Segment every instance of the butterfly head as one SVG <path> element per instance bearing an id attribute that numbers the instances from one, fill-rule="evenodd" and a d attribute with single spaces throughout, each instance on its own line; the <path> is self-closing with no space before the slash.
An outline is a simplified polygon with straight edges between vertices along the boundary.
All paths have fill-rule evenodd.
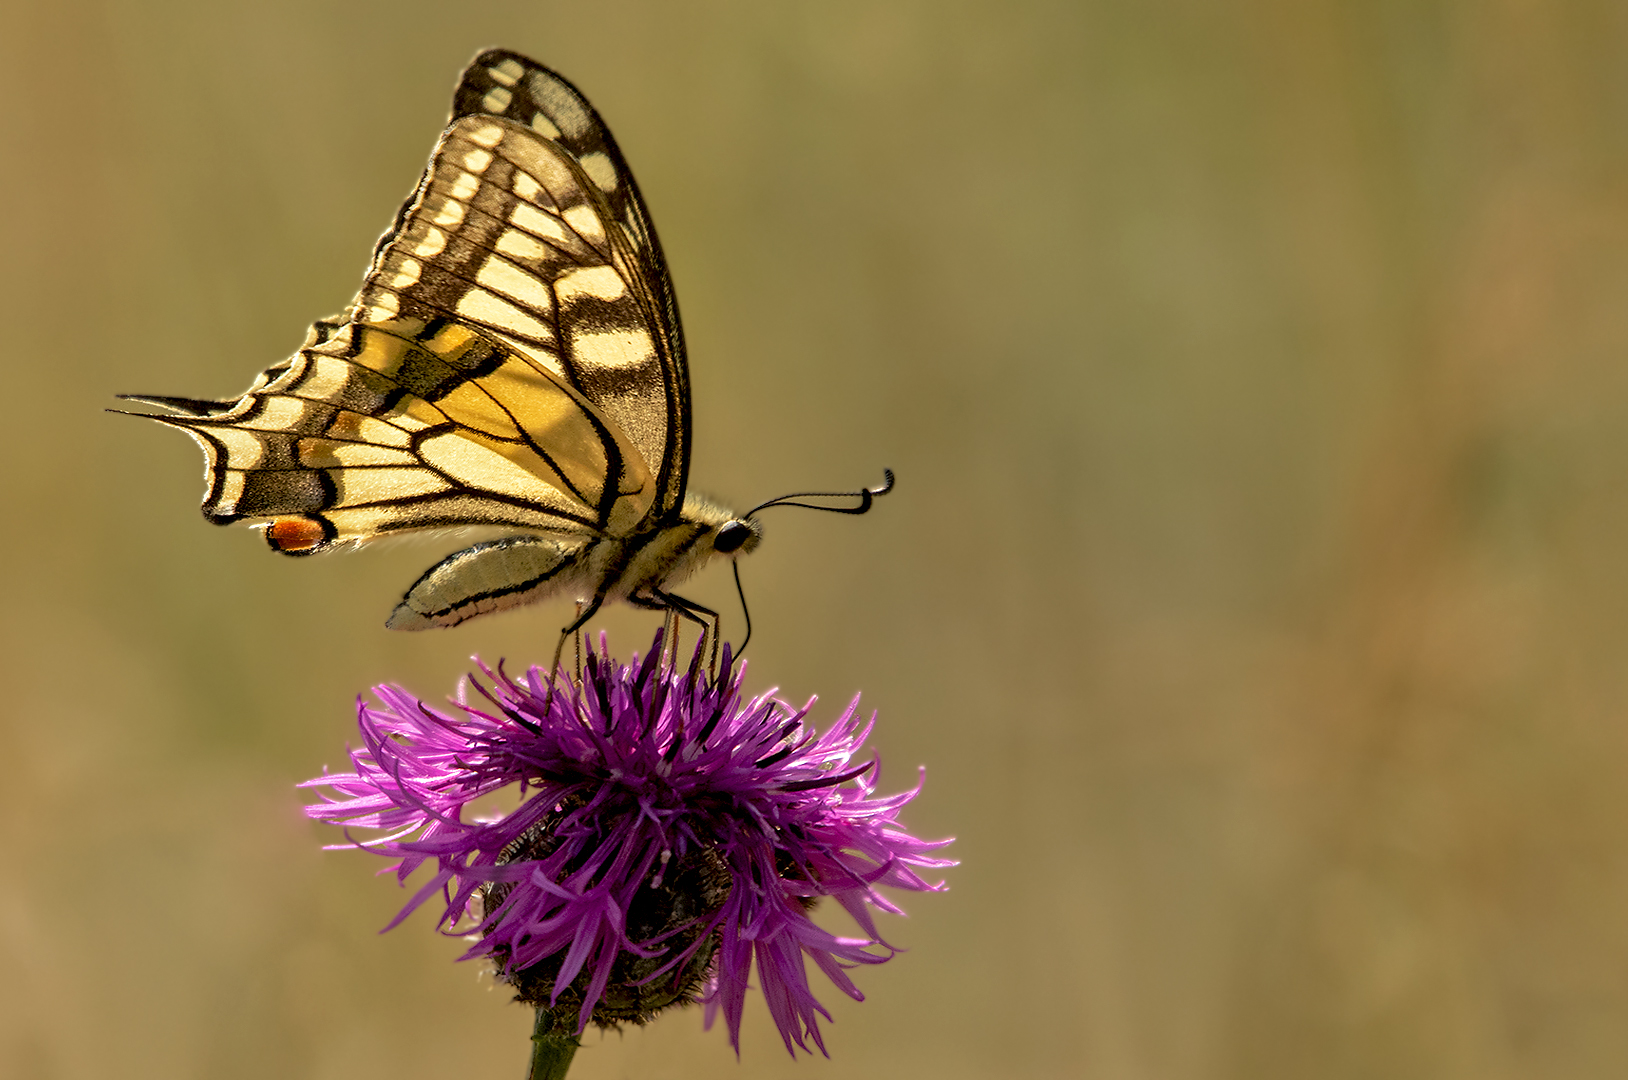
<path id="1" fill-rule="evenodd" d="M 695 569 L 717 554 L 734 558 L 754 551 L 761 541 L 762 527 L 750 514 L 743 515 L 691 491 L 686 495 L 683 516 L 685 530 L 683 544 L 686 559 L 693 559 Z"/>

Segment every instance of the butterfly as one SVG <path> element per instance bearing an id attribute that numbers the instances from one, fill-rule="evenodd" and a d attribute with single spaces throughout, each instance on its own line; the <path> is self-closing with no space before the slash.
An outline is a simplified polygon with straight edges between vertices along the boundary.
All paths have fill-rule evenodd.
<path id="1" fill-rule="evenodd" d="M 184 430 L 206 456 L 205 518 L 217 524 L 254 523 L 275 551 L 302 557 L 409 531 L 493 526 L 504 533 L 443 558 L 410 587 L 385 624 L 400 631 L 452 626 L 475 616 L 565 594 L 578 600 L 578 616 L 560 640 L 580 629 L 606 600 L 623 600 L 716 627 L 718 614 L 668 589 L 711 560 L 752 552 L 762 536 L 756 513 L 776 504 L 864 513 L 894 482 L 852 493 L 795 493 L 739 514 L 687 490 L 691 416 L 688 374 L 678 309 L 659 241 L 629 168 L 604 122 L 580 92 L 560 75 L 512 51 L 486 50 L 459 77 L 451 117 L 415 190 L 376 245 L 361 291 L 342 314 L 315 322 L 297 353 L 265 371 L 241 398 L 221 400 L 123 394 L 169 412 L 148 417 Z M 857 494 L 858 506 L 835 507 L 793 502 L 804 496 Z"/>

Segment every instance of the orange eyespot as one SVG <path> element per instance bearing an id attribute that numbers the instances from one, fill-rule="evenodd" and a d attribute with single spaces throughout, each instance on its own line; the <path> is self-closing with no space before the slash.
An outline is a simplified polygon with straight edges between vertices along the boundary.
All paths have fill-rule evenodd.
<path id="1" fill-rule="evenodd" d="M 316 548 L 324 539 L 324 529 L 319 523 L 303 518 L 283 518 L 275 520 L 267 529 L 266 534 L 269 544 L 278 551 L 293 553 L 308 552 Z"/>

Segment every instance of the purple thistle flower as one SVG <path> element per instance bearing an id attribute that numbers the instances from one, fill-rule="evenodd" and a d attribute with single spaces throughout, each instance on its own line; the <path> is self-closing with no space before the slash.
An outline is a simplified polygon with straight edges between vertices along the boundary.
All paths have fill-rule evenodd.
<path id="1" fill-rule="evenodd" d="M 647 655 L 624 666 L 590 651 L 581 682 L 559 675 L 551 696 L 549 671 L 533 666 L 521 680 L 480 665 L 490 687 L 471 677 L 451 713 L 434 709 L 394 686 L 374 689 L 382 708 L 357 702 L 363 747 L 349 753 L 355 772 L 322 776 L 301 785 L 332 790 L 305 811 L 313 818 L 386 833 L 355 844 L 401 860 L 394 868 L 401 882 L 428 861 L 435 871 L 390 924 L 391 928 L 437 892 L 445 899 L 442 932 L 480 937 L 460 959 L 489 956 L 521 1000 L 555 1013 L 571 1030 L 649 1020 L 659 1008 L 700 998 L 709 1027 L 721 1010 L 736 1050 L 751 966 L 788 1049 L 824 1047 L 816 1019 L 827 1014 L 809 987 L 806 956 L 846 995 L 863 1000 L 845 969 L 885 961 L 897 951 L 881 939 L 869 909 L 900 913 L 877 886 L 936 891 L 913 868 L 952 865 L 925 853 L 944 845 L 911 837 L 895 818 L 920 789 L 873 798 L 875 762 L 851 766 L 873 724 L 857 718 L 857 696 L 828 731 L 818 735 L 801 711 L 768 694 L 741 699 L 742 670 L 713 683 L 695 659 L 686 673 L 663 664 L 660 632 Z M 808 912 L 823 895 L 835 898 L 865 935 L 839 938 L 815 925 Z M 464 820 L 467 803 L 518 783 L 521 803 L 496 820 Z M 470 684 L 490 705 L 467 701 Z"/>

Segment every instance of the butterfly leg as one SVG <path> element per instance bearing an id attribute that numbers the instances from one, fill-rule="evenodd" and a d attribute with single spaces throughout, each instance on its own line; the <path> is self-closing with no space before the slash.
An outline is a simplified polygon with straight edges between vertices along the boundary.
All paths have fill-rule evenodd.
<path id="1" fill-rule="evenodd" d="M 628 602 L 643 609 L 664 611 L 670 619 L 680 618 L 696 623 L 701 629 L 703 647 L 707 642 L 710 633 L 712 646 L 712 669 L 716 675 L 718 643 L 716 631 L 718 615 L 712 610 L 656 588 L 651 588 L 648 594 L 635 594 L 628 596 Z M 678 628 L 675 621 L 669 638 L 673 645 L 673 666 L 678 666 Z"/>
<path id="2" fill-rule="evenodd" d="M 710 650 L 709 667 L 712 678 L 717 680 L 721 631 L 719 614 L 715 611 L 688 599 L 654 588 L 651 593 L 660 603 L 682 616 L 702 625 L 703 643 L 710 636 Z"/>
<path id="3" fill-rule="evenodd" d="M 679 650 L 680 629 L 678 616 L 669 609 L 663 609 L 664 613 L 662 629 L 663 657 L 662 663 L 669 668 L 676 666 Z"/>
<path id="4" fill-rule="evenodd" d="M 583 644 L 582 637 L 580 633 L 572 635 L 575 664 L 574 668 L 576 680 L 580 686 L 583 676 Z M 575 604 L 576 615 L 580 616 L 584 606 L 583 601 L 579 600 Z"/>
<path id="5" fill-rule="evenodd" d="M 680 631 L 679 618 L 687 619 L 701 625 L 704 634 L 708 626 L 700 617 L 680 609 L 656 595 L 634 593 L 626 598 L 628 603 L 644 610 L 661 611 L 664 615 L 662 644 L 663 654 L 671 653 L 671 659 L 662 661 L 673 667 L 678 665 Z"/>
<path id="6" fill-rule="evenodd" d="M 563 628 L 555 649 L 551 670 L 549 692 L 545 699 L 544 715 L 546 715 L 551 707 L 557 680 L 559 666 L 566 640 L 575 636 L 600 608 L 603 602 L 603 596 L 596 596 L 584 608 L 579 600 L 578 606 L 579 614 L 569 626 Z M 578 674 L 580 682 L 580 663 Z"/>

